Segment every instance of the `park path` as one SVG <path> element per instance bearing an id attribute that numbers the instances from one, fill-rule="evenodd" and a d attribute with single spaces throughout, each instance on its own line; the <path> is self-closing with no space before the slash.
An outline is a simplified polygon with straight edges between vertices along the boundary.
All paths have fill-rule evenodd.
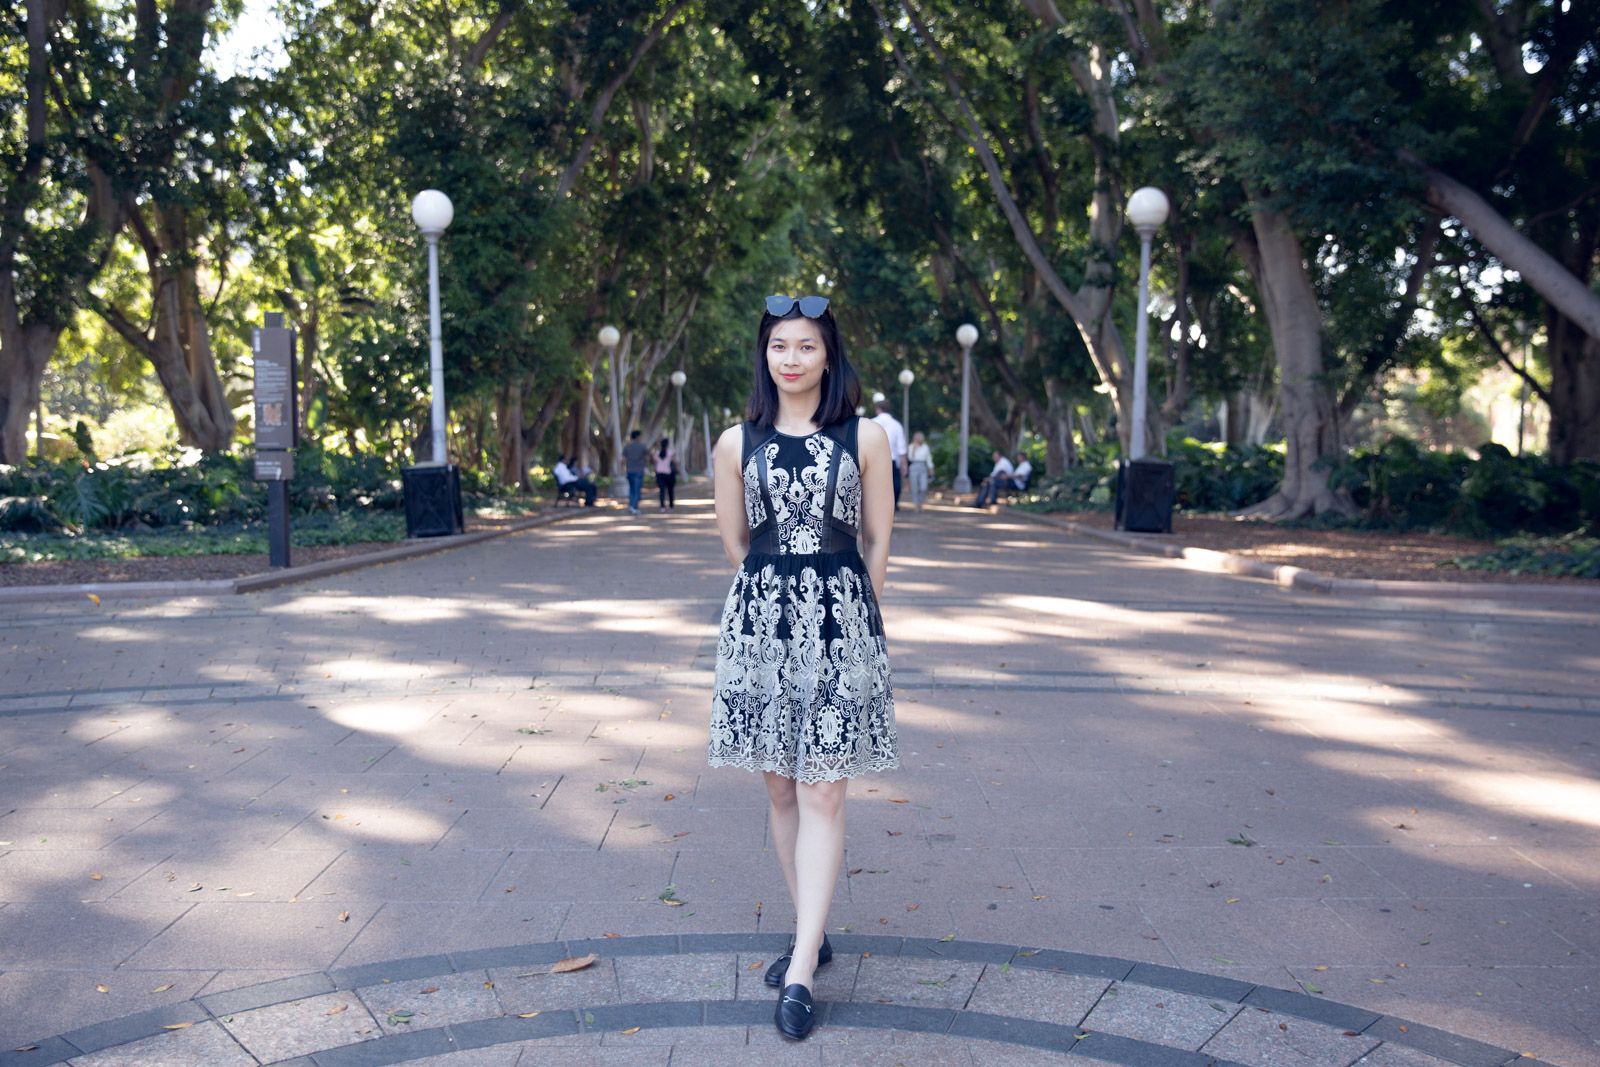
<path id="1" fill-rule="evenodd" d="M 1262 988 L 1299 990 L 1573 1067 L 1600 1063 L 1600 686 L 1600 634 L 1592 613 L 1526 603 L 1382 601 L 1305 596 L 1083 541 L 1010 517 L 947 509 L 900 516 L 885 603 L 904 763 L 900 772 L 857 780 L 850 794 L 848 853 L 830 924 L 836 933 L 1087 952 Z M 206 600 L 17 605 L 0 631 L 0 1052 L 102 1021 L 272 981 L 420 956 L 581 939 L 787 934 L 792 918 L 766 840 L 763 792 L 752 774 L 703 766 L 714 627 L 728 579 L 706 500 L 687 500 L 672 514 L 607 511 L 448 553 L 262 594 Z M 1269 1034 L 1234 1004 L 1208 1053 L 1253 1063 L 1336 1061 L 1275 1059 Z M 854 1000 L 933 1003 L 920 978 L 879 996 L 857 976 Z M 947 977 L 969 993 L 994 977 L 974 962 Z M 606 1063 L 667 1063 L 657 1047 Z M 965 1050 L 949 1063 L 1024 1062 Z M 1375 1064 L 1445 1063 L 1399 1051 Z"/>

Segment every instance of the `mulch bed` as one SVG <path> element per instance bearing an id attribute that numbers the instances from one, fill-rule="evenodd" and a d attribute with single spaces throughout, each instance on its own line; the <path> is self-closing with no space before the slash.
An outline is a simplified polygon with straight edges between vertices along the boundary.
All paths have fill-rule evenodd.
<path id="1" fill-rule="evenodd" d="M 48 585 L 111 582 L 181 581 L 228 579 L 265 572 L 271 568 L 268 554 L 175 556 L 115 560 L 57 560 L 0 564 L 0 586 Z M 294 547 L 291 553 L 291 563 L 296 566 L 399 547 L 397 542 L 371 542 L 336 546 Z"/>
<path id="2" fill-rule="evenodd" d="M 0 563 L 0 587 L 117 582 L 187 581 L 229 579 L 270 571 L 270 557 L 266 554 L 175 556 L 114 560 L 53 560 L 24 563 Z M 294 546 L 291 553 L 291 564 L 299 566 L 396 548 L 403 542 L 367 542 L 333 546 Z M 475 517 L 466 523 L 467 532 L 505 527 L 530 517 Z"/>
<path id="3" fill-rule="evenodd" d="M 1172 537 L 1150 535 L 1164 542 L 1219 551 L 1278 564 L 1292 565 L 1334 577 L 1467 583 L 1503 582 L 1600 586 L 1596 579 L 1549 575 L 1522 575 L 1438 566 L 1453 557 L 1487 552 L 1496 548 L 1494 542 L 1435 533 L 1312 529 L 1255 521 L 1242 521 L 1216 516 L 1174 516 Z M 1113 529 L 1114 519 L 1110 512 L 1055 512 L 1055 516 L 1098 528 Z"/>

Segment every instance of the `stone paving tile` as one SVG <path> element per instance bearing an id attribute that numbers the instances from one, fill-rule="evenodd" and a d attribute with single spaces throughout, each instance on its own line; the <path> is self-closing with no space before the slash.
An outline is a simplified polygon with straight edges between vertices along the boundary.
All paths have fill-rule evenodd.
<path id="1" fill-rule="evenodd" d="M 603 957 L 583 970 L 552 974 L 543 966 L 491 969 L 489 975 L 506 1014 L 520 1014 L 532 1011 L 543 1011 L 580 1006 L 601 1006 L 625 1003 L 619 989 L 615 960 Z"/>
<path id="2" fill-rule="evenodd" d="M 1565 879 L 1552 876 L 1526 860 L 1513 848 L 1497 845 L 1468 847 L 1442 846 L 1431 848 L 1399 848 L 1362 850 L 1362 861 L 1401 888 L 1406 895 L 1419 898 L 1464 897 L 1515 899 L 1526 901 L 1541 898 L 1569 896 L 1575 891 Z"/>
<path id="3" fill-rule="evenodd" d="M 1378 1046 L 1378 1039 L 1367 1036 L 1344 1036 L 1343 1030 L 1254 1008 L 1245 1008 L 1202 1047 L 1203 1053 L 1256 1067 L 1345 1067 Z"/>
<path id="4" fill-rule="evenodd" d="M 1140 907 L 1181 968 L 1205 970 L 1212 961 L 1249 965 L 1313 964 L 1378 965 L 1385 959 L 1366 936 L 1341 917 L 1335 906 L 1318 901 L 1284 900 L 1257 900 L 1228 905 L 1227 898 L 1213 897 L 1208 900 L 1146 901 Z M 1294 938 L 1286 945 L 1283 932 L 1294 931 Z"/>
<path id="5" fill-rule="evenodd" d="M 858 1003 L 889 1003 L 928 1008 L 962 1008 L 970 998 L 984 968 L 984 964 L 952 962 L 937 960 L 911 960 L 873 957 L 862 959 L 851 999 Z"/>
<path id="6" fill-rule="evenodd" d="M 516 1067 L 667 1067 L 671 1053 L 670 1046 L 640 1047 L 621 1049 L 551 1045 L 542 1042 L 521 1046 L 521 1059 L 516 1061 Z M 701 1059 L 697 1058 L 696 1063 L 714 1064 L 719 1062 L 748 1064 L 748 1060 L 731 1060 Z"/>
<path id="7" fill-rule="evenodd" d="M 513 853 L 495 877 L 495 882 L 516 886 L 521 899 L 552 901 L 632 902 L 641 898 L 653 902 L 671 881 L 674 857 L 670 854 L 607 853 L 589 851 Z"/>
<path id="8" fill-rule="evenodd" d="M 475 806 L 463 811 L 435 847 L 441 850 L 464 849 L 488 849 L 562 851 L 600 848 L 614 826 L 616 812 L 555 812 L 538 809 L 539 800 L 525 796 L 526 806 Z"/>
<path id="9" fill-rule="evenodd" d="M 506 863 L 505 853 L 476 851 L 443 852 L 412 848 L 385 848 L 344 852 L 300 894 L 307 899 L 321 897 L 336 901 L 470 901 L 480 899 Z"/>
<path id="10" fill-rule="evenodd" d="M 367 986 L 355 991 L 385 1033 L 401 1033 L 503 1015 L 494 987 L 488 985 L 488 972 L 472 971 L 459 974 L 446 974 L 422 979 Z M 410 1020 L 389 1022 L 394 1012 L 411 1012 Z"/>
<path id="11" fill-rule="evenodd" d="M 460 816 L 460 812 L 439 813 L 416 810 L 405 801 L 391 807 L 380 807 L 334 804 L 315 811 L 275 843 L 275 847 L 286 850 L 323 850 L 368 849 L 387 850 L 406 848 L 420 851 L 435 847 Z"/>
<path id="12" fill-rule="evenodd" d="M 524 1049 L 514 1046 L 459 1051 L 407 1061 L 408 1067 L 517 1067 Z"/>
<path id="13" fill-rule="evenodd" d="M 635 818 L 618 813 L 604 836 L 603 849 L 609 851 L 626 850 L 696 852 L 711 850 L 734 850 L 746 856 L 760 852 L 766 841 L 766 816 L 764 811 L 732 812 L 708 812 L 689 809 L 675 809 L 659 817 Z"/>
<path id="14" fill-rule="evenodd" d="M 1117 983 L 1111 987 L 1082 1022 L 1083 1029 L 1094 1032 L 1104 1032 L 1183 1049 L 1197 1050 L 1240 1011 L 1238 1004 L 1126 983 Z"/>
<path id="15" fill-rule="evenodd" d="M 1091 1058 L 1074 1056 L 1042 1049 L 1025 1048 L 993 1042 L 981 1041 L 968 1042 L 968 1051 L 972 1059 L 973 1067 L 1080 1067 L 1100 1062 Z"/>
<path id="16" fill-rule="evenodd" d="M 296 969 L 307 971 L 327 968 L 377 908 L 365 903 L 320 903 L 303 900 L 296 904 L 245 901 L 195 904 L 128 959 L 127 964 L 146 969 L 191 965 L 200 958 L 218 969 Z M 178 905 L 152 904 L 148 905 L 104 905 L 144 909 L 179 909 Z M 10 908 L 0 914 L 2 924 Z"/>
<path id="17" fill-rule="evenodd" d="M 258 1061 L 249 1054 L 218 1024 L 202 1023 L 187 1028 L 147 1038 L 117 1047 L 70 1059 L 71 1067 L 253 1067 Z"/>
<path id="18" fill-rule="evenodd" d="M 1546 964 L 1563 958 L 1571 945 L 1550 929 L 1547 916 L 1536 919 L 1526 911 L 1521 900 L 1428 898 L 1339 901 L 1328 902 L 1332 911 L 1355 927 L 1368 942 L 1381 948 L 1388 964 L 1405 963 L 1409 966 L 1460 966 L 1490 960 L 1501 966 Z"/>
<path id="19" fill-rule="evenodd" d="M 85 903 L 107 900 L 124 890 L 164 858 L 161 854 L 145 850 L 23 851 L 0 852 L 0 884 L 6 887 L 6 895 L 11 901 L 27 902 L 71 900 Z"/>
<path id="20" fill-rule="evenodd" d="M 1146 917 L 1140 902 L 1115 899 L 1092 901 L 1065 901 L 1049 899 L 1043 901 L 993 902 L 956 902 L 949 909 L 956 928 L 962 939 L 1040 947 L 1034 940 L 1048 930 L 1050 946 L 1144 962 L 1172 965 L 1175 959 Z"/>
<path id="21" fill-rule="evenodd" d="M 1187 849 L 1153 847 L 1117 849 L 1016 849 L 1015 854 L 1035 895 L 1064 899 L 1104 898 L 1130 900 L 1166 900 L 1191 897 L 1206 884 L 1190 861 Z"/>
<path id="22" fill-rule="evenodd" d="M 225 1015 L 223 1024 L 238 1042 L 265 1064 L 347 1044 L 374 1040 L 383 1036 L 383 1030 L 354 991 L 343 991 Z"/>
<path id="23" fill-rule="evenodd" d="M 336 959 L 339 968 L 419 955 L 493 948 L 516 943 L 541 943 L 555 940 L 569 908 L 565 903 L 518 902 L 519 893 L 506 894 L 501 886 L 501 899 L 478 902 L 411 902 L 385 903 Z M 495 896 L 496 882 L 485 894 Z"/>
<path id="24" fill-rule="evenodd" d="M 892 902 L 901 904 L 924 903 L 934 899 L 992 900 L 1027 899 L 1028 880 L 1008 849 L 997 849 L 978 857 L 970 850 L 931 849 L 917 852 L 888 850 L 877 846 L 846 851 L 845 871 L 860 869 L 864 873 L 850 877 L 848 899 L 855 903 Z"/>
<path id="25" fill-rule="evenodd" d="M 4 965 L 9 969 L 71 968 L 75 969 L 112 968 L 124 962 L 141 947 L 191 910 L 192 904 L 149 904 L 44 902 L 40 903 L 12 903 L 0 910 L 0 944 L 4 945 Z M 148 962 L 141 967 L 162 967 L 166 964 Z"/>
<path id="26" fill-rule="evenodd" d="M 111 810 L 63 808 L 19 808 L 0 817 L 0 847 L 19 851 L 91 849 L 103 848 L 158 815 L 158 810 Z M 8 807 L 17 801 L 4 784 L 0 784 L 0 807 Z"/>
<path id="27" fill-rule="evenodd" d="M 116 893 L 119 901 L 182 901 L 191 903 L 237 899 L 254 899 L 258 901 L 283 901 L 300 893 L 341 855 L 338 851 L 289 851 L 274 849 L 261 849 L 249 851 L 178 852 L 168 856 L 141 877 Z"/>
<path id="28" fill-rule="evenodd" d="M 609 932 L 625 936 L 645 936 L 665 933 L 692 934 L 755 933 L 759 918 L 756 900 L 747 903 L 705 902 L 691 899 L 682 907 L 670 908 L 661 904 L 653 892 L 649 901 L 603 904 L 595 903 L 570 904 L 559 936 L 566 939 L 600 937 Z"/>
<path id="29" fill-rule="evenodd" d="M 838 951 L 830 963 L 818 969 L 814 975 L 813 995 L 817 1001 L 849 1001 L 852 997 L 862 957 Z M 767 969 L 781 954 L 780 952 L 754 954 L 742 953 L 736 957 L 735 965 L 737 978 L 736 1000 L 775 1003 L 779 995 L 779 991 L 764 984 L 764 976 Z"/>
<path id="30" fill-rule="evenodd" d="M 607 1032 L 600 1035 L 600 1047 L 609 1048 L 613 1047 L 670 1046 L 681 1063 L 689 1062 L 695 1050 L 706 1047 L 735 1047 L 747 1045 L 749 1040 L 748 1026 L 701 1026 L 685 1028 L 643 1028 L 635 1034 L 625 1034 L 618 1032 Z"/>
<path id="31" fill-rule="evenodd" d="M 627 1003 L 734 1000 L 737 991 L 736 956 L 732 953 L 713 953 L 702 955 L 653 957 L 649 956 L 619 957 L 615 961 L 621 1001 Z"/>
<path id="32" fill-rule="evenodd" d="M 1355 1062 L 1351 1067 L 1457 1067 L 1448 1061 L 1402 1046 L 1391 1043 L 1384 1043 Z"/>
<path id="33" fill-rule="evenodd" d="M 1110 983 L 1099 979 L 1012 967 L 991 965 L 985 968 L 969 1001 L 960 1007 L 971 1011 L 1033 1020 L 1069 1026 L 1079 1023 L 1101 998 Z"/>
<path id="34" fill-rule="evenodd" d="M 91 970 L 12 970 L 0 974 L 0 1005 L 7 1006 L 0 1014 L 0 1052 L 47 1037 L 154 1008 L 180 1004 L 196 996 L 211 976 L 210 972 L 116 970 L 110 967 Z M 104 986 L 109 992 L 99 993 L 97 987 Z M 164 986 L 171 986 L 161 992 L 152 992 Z"/>

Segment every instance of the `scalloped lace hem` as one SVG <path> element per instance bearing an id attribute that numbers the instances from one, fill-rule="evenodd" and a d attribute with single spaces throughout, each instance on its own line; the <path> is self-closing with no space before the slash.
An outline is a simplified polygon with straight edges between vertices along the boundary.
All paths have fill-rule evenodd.
<path id="1" fill-rule="evenodd" d="M 852 778 L 868 773 L 892 771 L 899 768 L 899 758 L 876 760 L 864 765 L 838 769 L 831 769 L 797 773 L 793 766 L 780 764 L 776 761 L 747 759 L 733 756 L 713 756 L 708 756 L 708 765 L 712 767 L 730 766 L 753 772 L 771 771 L 796 780 L 799 784 L 816 784 Z"/>

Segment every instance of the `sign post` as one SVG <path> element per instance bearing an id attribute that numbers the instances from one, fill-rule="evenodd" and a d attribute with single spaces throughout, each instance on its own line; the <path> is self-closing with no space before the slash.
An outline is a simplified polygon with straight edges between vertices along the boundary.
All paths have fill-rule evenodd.
<path id="1" fill-rule="evenodd" d="M 267 482 L 270 567 L 281 568 L 290 566 L 290 533 L 287 483 L 293 479 L 293 450 L 298 442 L 298 411 L 294 330 L 283 326 L 283 313 L 267 313 L 264 326 L 255 329 L 253 339 L 255 396 L 254 413 L 256 455 L 255 479 Z"/>

